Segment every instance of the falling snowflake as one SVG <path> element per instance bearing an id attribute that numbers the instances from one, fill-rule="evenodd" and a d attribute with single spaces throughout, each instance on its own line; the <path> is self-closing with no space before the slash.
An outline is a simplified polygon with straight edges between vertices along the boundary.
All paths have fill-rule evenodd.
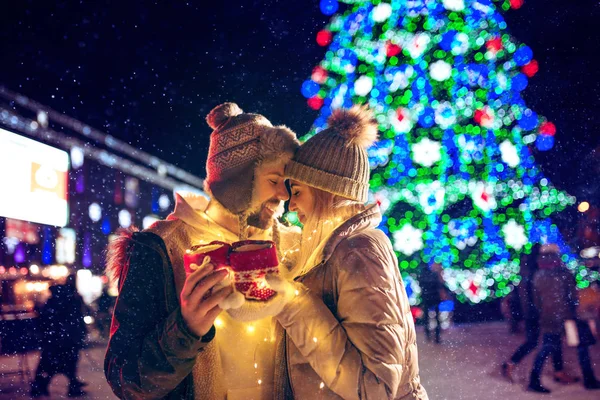
<path id="1" fill-rule="evenodd" d="M 423 138 L 417 143 L 412 145 L 413 159 L 416 163 L 426 167 L 430 167 L 434 164 L 440 161 L 442 157 L 441 152 L 441 145 L 438 141 L 433 141 L 427 138 Z"/>
<path id="2" fill-rule="evenodd" d="M 422 239 L 423 231 L 419 229 L 415 228 L 409 224 L 405 224 L 401 229 L 393 233 L 394 241 L 394 249 L 401 252 L 406 255 L 410 256 L 423 248 L 423 241 Z"/>

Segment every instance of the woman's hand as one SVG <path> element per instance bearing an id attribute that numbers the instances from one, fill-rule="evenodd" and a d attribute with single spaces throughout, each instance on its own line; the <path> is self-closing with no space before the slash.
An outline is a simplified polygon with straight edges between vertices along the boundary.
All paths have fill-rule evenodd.
<path id="1" fill-rule="evenodd" d="M 300 285 L 289 281 L 275 274 L 270 274 L 265 277 L 267 283 L 277 294 L 266 301 L 246 300 L 244 304 L 239 308 L 227 310 L 228 314 L 236 320 L 245 322 L 258 320 L 268 317 L 275 317 L 280 314 L 287 304 L 300 293 Z"/>

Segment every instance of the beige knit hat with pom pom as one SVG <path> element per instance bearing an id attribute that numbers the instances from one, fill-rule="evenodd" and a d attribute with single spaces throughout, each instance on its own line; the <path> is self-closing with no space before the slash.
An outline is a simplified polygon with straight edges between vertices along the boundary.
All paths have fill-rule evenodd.
<path id="1" fill-rule="evenodd" d="M 371 111 L 365 107 L 354 106 L 350 109 L 337 109 L 333 111 L 327 122 L 328 128 L 318 133 L 306 141 L 297 152 L 286 168 L 286 177 L 334 194 L 363 203 L 367 202 L 368 196 L 370 169 L 367 150 L 377 139 L 378 127 Z"/>
<path id="2" fill-rule="evenodd" d="M 210 192 L 215 199 L 231 212 L 235 214 L 244 213 L 250 207 L 252 198 L 254 175 L 254 171 L 260 163 L 285 158 L 291 158 L 299 143 L 294 132 L 284 126 L 274 126 L 261 114 L 244 113 L 236 103 L 223 103 L 212 110 L 205 119 L 213 131 L 210 137 L 210 143 L 206 167 L 207 176 L 205 182 L 206 190 Z"/>

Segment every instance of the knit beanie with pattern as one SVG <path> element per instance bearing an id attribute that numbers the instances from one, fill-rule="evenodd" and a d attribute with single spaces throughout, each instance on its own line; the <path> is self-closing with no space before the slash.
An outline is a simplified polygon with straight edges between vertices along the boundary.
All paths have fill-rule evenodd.
<path id="1" fill-rule="evenodd" d="M 378 127 L 371 111 L 365 107 L 355 106 L 349 109 L 337 109 L 333 111 L 327 122 L 328 128 L 309 138 L 298 150 L 293 158 L 286 166 L 286 177 L 316 188 L 353 200 L 366 203 L 368 196 L 370 169 L 367 150 L 377 139 Z"/>
<path id="2" fill-rule="evenodd" d="M 299 145 L 298 141 L 294 132 L 284 126 L 274 126 L 261 114 L 244 113 L 236 103 L 223 103 L 212 110 L 206 118 L 208 124 L 213 130 L 210 139 L 210 143 L 206 167 L 205 187 L 219 203 L 234 214 L 244 213 L 251 206 L 255 168 L 263 162 L 273 161 L 284 157 L 290 158 Z"/>

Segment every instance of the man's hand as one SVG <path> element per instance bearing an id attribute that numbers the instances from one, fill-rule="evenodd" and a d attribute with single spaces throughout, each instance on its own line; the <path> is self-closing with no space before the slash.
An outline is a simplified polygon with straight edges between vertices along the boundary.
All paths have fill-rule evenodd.
<path id="1" fill-rule="evenodd" d="M 210 257 L 206 257 L 203 263 L 191 274 L 187 278 L 180 296 L 181 312 L 184 320 L 191 332 L 201 337 L 207 334 L 214 322 L 216 318 L 223 310 L 217 305 L 224 299 L 232 293 L 233 289 L 230 285 L 217 291 L 210 293 L 215 285 L 216 285 L 227 277 L 228 271 L 225 269 L 214 271 L 214 265 L 210 263 Z"/>

